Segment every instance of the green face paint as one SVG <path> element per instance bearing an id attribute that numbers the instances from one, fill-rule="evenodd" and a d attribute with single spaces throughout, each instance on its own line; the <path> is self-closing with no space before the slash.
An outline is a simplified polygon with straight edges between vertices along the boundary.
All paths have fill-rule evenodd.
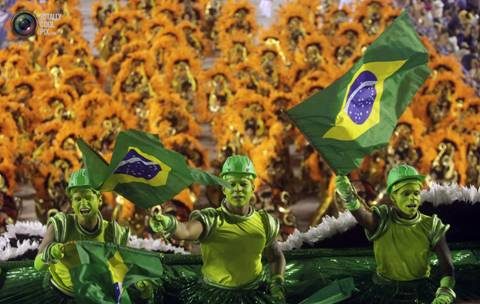
<path id="1" fill-rule="evenodd" d="M 251 180 L 248 176 L 241 174 L 229 174 L 224 176 L 224 179 L 231 185 L 230 189 L 224 187 L 223 192 L 224 193 L 228 202 L 232 205 L 236 207 L 241 207 L 249 204 L 250 200 L 253 195 L 254 187 Z"/>
<path id="2" fill-rule="evenodd" d="M 90 219 L 94 218 L 98 214 L 101 203 L 100 199 L 96 192 L 90 189 L 86 188 L 75 188 L 71 190 L 71 200 L 73 209 L 75 214 L 78 218 L 85 219 Z"/>
<path id="3" fill-rule="evenodd" d="M 407 218 L 411 218 L 415 217 L 417 213 L 420 206 L 420 197 L 421 185 L 419 182 L 411 181 L 405 181 L 403 185 L 399 185 L 398 190 L 394 191 L 391 195 L 392 200 L 395 204 L 395 206 L 401 217 Z"/>

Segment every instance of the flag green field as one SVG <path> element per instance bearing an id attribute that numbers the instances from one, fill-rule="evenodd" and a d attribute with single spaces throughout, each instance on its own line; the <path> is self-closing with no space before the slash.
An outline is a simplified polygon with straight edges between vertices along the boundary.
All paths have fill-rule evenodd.
<path id="1" fill-rule="evenodd" d="M 413 97 L 430 73 L 428 66 L 428 54 L 407 14 L 404 12 L 368 47 L 363 56 L 349 71 L 330 86 L 314 95 L 286 112 L 290 118 L 322 156 L 336 174 L 346 175 L 359 166 L 364 157 L 373 151 L 387 144 L 399 118 L 411 101 Z"/>
<path id="2" fill-rule="evenodd" d="M 165 148 L 155 135 L 136 130 L 121 131 L 117 137 L 110 165 L 80 138 L 77 142 L 83 156 L 83 160 L 93 187 L 104 192 L 114 191 L 131 201 L 136 205 L 143 208 L 148 208 L 165 202 L 195 182 L 204 185 L 220 185 L 228 188 L 230 186 L 220 178 L 196 168 L 189 167 L 183 155 Z"/>
<path id="3" fill-rule="evenodd" d="M 75 291 L 75 298 L 77 303 L 119 303 L 126 304 L 132 302 L 130 296 L 127 291 L 128 287 L 141 280 L 146 280 L 155 285 L 160 285 L 164 272 L 164 268 L 161 259 L 161 255 L 157 253 L 136 250 L 113 244 L 88 241 L 79 241 L 75 243 L 80 265 L 72 268 L 71 275 Z"/>

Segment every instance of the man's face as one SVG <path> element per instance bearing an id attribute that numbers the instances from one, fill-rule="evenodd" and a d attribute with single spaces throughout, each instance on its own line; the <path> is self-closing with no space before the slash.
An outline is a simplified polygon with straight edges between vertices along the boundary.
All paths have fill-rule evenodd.
<path id="1" fill-rule="evenodd" d="M 72 205 L 75 215 L 81 218 L 92 218 L 96 216 L 99 211 L 99 207 L 101 203 L 98 195 L 94 191 L 90 189 L 75 188 L 71 190 L 71 199 Z"/>
<path id="2" fill-rule="evenodd" d="M 249 204 L 250 200 L 253 195 L 254 188 L 253 184 L 251 180 L 248 176 L 241 174 L 229 174 L 223 177 L 231 186 L 230 189 L 224 187 L 223 192 L 224 193 L 228 202 L 232 205 L 236 207 L 241 207 Z"/>
<path id="3" fill-rule="evenodd" d="M 406 184 L 400 188 L 392 193 L 391 197 L 398 212 L 399 211 L 401 216 L 405 218 L 413 218 L 417 214 L 420 203 L 420 195 L 421 185 L 417 182 L 403 182 Z"/>

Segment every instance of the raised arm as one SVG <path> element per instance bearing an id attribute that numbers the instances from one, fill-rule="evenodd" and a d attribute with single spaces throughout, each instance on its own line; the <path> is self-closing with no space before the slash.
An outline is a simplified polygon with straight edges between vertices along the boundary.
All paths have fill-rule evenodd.
<path id="1" fill-rule="evenodd" d="M 346 207 L 352 214 L 361 226 L 365 228 L 368 232 L 372 234 L 376 231 L 378 227 L 379 221 L 378 217 L 373 214 L 370 210 L 368 210 L 362 202 L 361 198 L 357 195 L 356 191 L 347 176 L 336 176 L 335 182 L 336 186 L 336 191 L 340 196 L 344 202 Z"/>

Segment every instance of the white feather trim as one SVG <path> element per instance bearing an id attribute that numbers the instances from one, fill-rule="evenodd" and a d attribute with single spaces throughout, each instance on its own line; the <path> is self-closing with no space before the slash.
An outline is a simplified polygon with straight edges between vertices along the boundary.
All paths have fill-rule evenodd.
<path id="1" fill-rule="evenodd" d="M 345 212 L 340 214 L 338 218 L 327 216 L 324 217 L 322 223 L 314 227 L 311 227 L 307 232 L 303 233 L 297 230 L 289 236 L 285 242 L 279 242 L 279 246 L 283 251 L 297 249 L 301 247 L 304 242 L 311 244 L 313 244 L 317 242 L 331 237 L 339 233 L 342 233 L 352 228 L 357 223 L 355 219 L 350 212 Z"/>
<path id="2" fill-rule="evenodd" d="M 162 239 L 151 239 L 153 238 L 146 239 L 142 239 L 135 236 L 130 236 L 129 240 L 127 245 L 130 247 L 140 249 L 144 249 L 149 251 L 153 251 L 172 252 L 172 251 L 177 254 L 191 254 L 183 248 L 175 246 L 174 245 L 165 243 Z"/>
<path id="3" fill-rule="evenodd" d="M 279 246 L 282 251 L 286 251 L 295 249 L 296 248 L 300 248 L 303 243 L 303 234 L 299 230 L 295 229 L 293 233 L 288 236 L 287 240 L 283 242 L 279 242 Z"/>
<path id="4" fill-rule="evenodd" d="M 0 261 L 6 261 L 14 259 L 22 256 L 29 250 L 37 250 L 39 245 L 38 241 L 32 241 L 27 239 L 22 241 L 17 241 L 16 247 L 11 247 L 9 239 L 3 236 L 0 236 Z"/>
<path id="5" fill-rule="evenodd" d="M 5 250 L 7 246 L 8 244 L 9 246 L 9 239 L 3 236 L 3 235 L 1 236 L 0 237 L 0 252 Z"/>
<path id="6" fill-rule="evenodd" d="M 34 236 L 38 236 L 42 237 L 45 235 L 46 231 L 46 226 L 45 226 L 41 223 L 37 221 L 21 221 L 14 224 L 11 224 L 7 225 L 7 227 L 6 236 L 10 238 L 16 238 L 16 235 L 19 234 Z"/>
<path id="7" fill-rule="evenodd" d="M 432 203 L 435 207 L 439 205 L 450 204 L 457 200 L 462 201 L 469 203 L 474 204 L 480 201 L 480 190 L 472 186 L 460 186 L 456 184 L 440 185 L 442 184 L 432 183 L 429 190 L 423 190 L 421 193 L 421 201 L 427 201 Z"/>
<path id="8" fill-rule="evenodd" d="M 39 242 L 26 239 L 22 241 L 16 241 L 16 247 L 12 247 L 10 244 L 10 240 L 16 240 L 18 235 L 26 235 L 44 237 L 46 230 L 46 226 L 37 221 L 25 221 L 7 225 L 7 230 L 4 234 L 0 235 L 0 261 L 7 261 L 23 255 L 27 251 L 30 249 L 34 250 L 38 250 Z M 157 239 L 141 239 L 134 236 L 130 236 L 128 246 L 131 247 L 150 251 L 173 252 L 177 254 L 191 254 L 183 248 L 175 246 L 171 244 L 166 244 L 163 240 Z"/>

